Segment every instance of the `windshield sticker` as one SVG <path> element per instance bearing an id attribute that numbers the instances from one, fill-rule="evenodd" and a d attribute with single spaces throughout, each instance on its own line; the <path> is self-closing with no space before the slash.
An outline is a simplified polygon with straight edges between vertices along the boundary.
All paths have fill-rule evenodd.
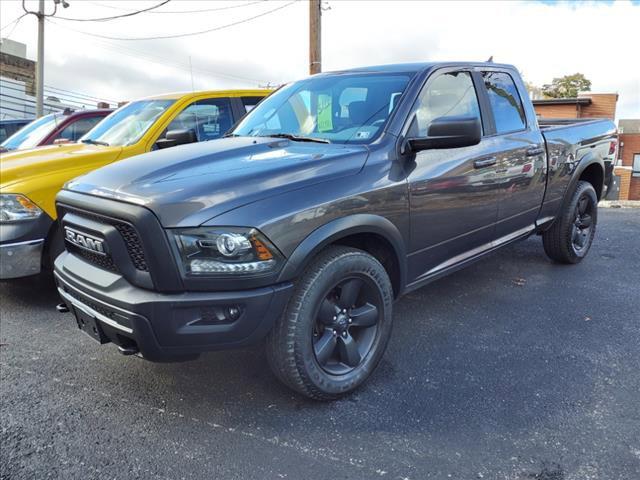
<path id="1" fill-rule="evenodd" d="M 325 94 L 319 94 L 317 100 L 318 114 L 317 112 L 318 132 L 324 132 L 333 130 L 332 121 L 332 96 Z"/>
<path id="2" fill-rule="evenodd" d="M 356 131 L 355 137 L 358 139 L 368 139 L 370 136 L 370 132 L 368 131 L 358 131 L 357 133 Z"/>

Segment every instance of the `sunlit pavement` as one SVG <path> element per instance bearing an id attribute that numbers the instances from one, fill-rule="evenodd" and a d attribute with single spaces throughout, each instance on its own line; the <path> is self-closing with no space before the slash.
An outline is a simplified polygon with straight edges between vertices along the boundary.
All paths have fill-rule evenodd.
<path id="1" fill-rule="evenodd" d="M 396 303 L 393 337 L 385 357 L 372 379 L 357 394 L 330 404 L 310 402 L 282 387 L 269 371 L 262 349 L 214 353 L 185 364 L 154 364 L 119 355 L 113 346 L 101 347 L 77 329 L 70 314 L 55 313 L 56 296 L 48 282 L 29 280 L 0 284 L 0 429 L 0 477 L 4 479 L 63 478 L 257 479 L 507 479 L 564 480 L 640 479 L 640 209 L 601 210 L 596 240 L 587 260 L 575 267 L 550 264 L 537 237 L 511 247 L 408 296 Z"/>

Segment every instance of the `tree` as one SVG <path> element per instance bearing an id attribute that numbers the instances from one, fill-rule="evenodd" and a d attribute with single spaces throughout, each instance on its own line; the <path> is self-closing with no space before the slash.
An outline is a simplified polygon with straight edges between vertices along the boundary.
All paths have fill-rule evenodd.
<path id="1" fill-rule="evenodd" d="M 552 83 L 543 85 L 542 91 L 545 96 L 553 98 L 572 98 L 577 97 L 578 93 L 582 91 L 591 91 L 591 81 L 585 78 L 584 74 L 580 73 L 575 73 L 575 74 L 553 79 Z"/>
<path id="2" fill-rule="evenodd" d="M 533 100 L 542 99 L 544 96 L 542 90 L 543 89 L 528 81 L 524 81 L 526 89 L 529 93 L 531 99 Z"/>

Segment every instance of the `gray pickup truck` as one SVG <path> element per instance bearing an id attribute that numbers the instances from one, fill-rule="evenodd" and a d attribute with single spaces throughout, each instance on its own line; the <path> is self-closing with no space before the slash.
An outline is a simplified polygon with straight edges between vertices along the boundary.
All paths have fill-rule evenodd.
<path id="1" fill-rule="evenodd" d="M 318 399 L 332 399 L 356 389 L 370 376 L 383 355 L 391 333 L 393 301 L 399 297 L 510 243 L 538 233 L 551 260 L 575 265 L 587 255 L 596 231 L 597 209 L 617 142 L 615 125 L 609 120 L 539 124 L 518 71 L 513 66 L 490 63 L 423 63 L 373 67 L 321 74 L 284 86 L 257 106 L 222 139 L 153 152 L 107 166 L 70 182 L 57 198 L 58 217 L 65 232 L 66 250 L 55 260 L 55 279 L 62 301 L 59 311 L 73 311 L 79 328 L 101 343 L 114 342 L 122 353 L 156 361 L 190 360 L 207 351 L 244 346 L 265 340 L 269 364 L 279 379 L 301 394 Z"/>

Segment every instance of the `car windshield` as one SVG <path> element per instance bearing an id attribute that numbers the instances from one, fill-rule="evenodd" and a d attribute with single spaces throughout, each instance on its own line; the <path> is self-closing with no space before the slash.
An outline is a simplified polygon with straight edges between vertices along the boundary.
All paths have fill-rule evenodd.
<path id="1" fill-rule="evenodd" d="M 387 73 L 353 73 L 312 77 L 283 87 L 255 107 L 238 125 L 231 134 L 241 136 L 286 136 L 295 140 L 331 142 L 332 143 L 370 143 L 381 133 L 391 113 L 395 108 L 411 77 L 408 73 L 391 74 Z"/>
<path id="2" fill-rule="evenodd" d="M 61 114 L 49 114 L 33 121 L 15 133 L 4 141 L 1 145 L 4 149 L 9 150 L 25 149 L 37 147 L 43 139 L 53 131 L 57 124 Z"/>
<path id="3" fill-rule="evenodd" d="M 125 105 L 105 118 L 79 140 L 84 143 L 92 143 L 106 145 L 124 146 L 136 143 L 175 100 L 140 100 Z"/>

